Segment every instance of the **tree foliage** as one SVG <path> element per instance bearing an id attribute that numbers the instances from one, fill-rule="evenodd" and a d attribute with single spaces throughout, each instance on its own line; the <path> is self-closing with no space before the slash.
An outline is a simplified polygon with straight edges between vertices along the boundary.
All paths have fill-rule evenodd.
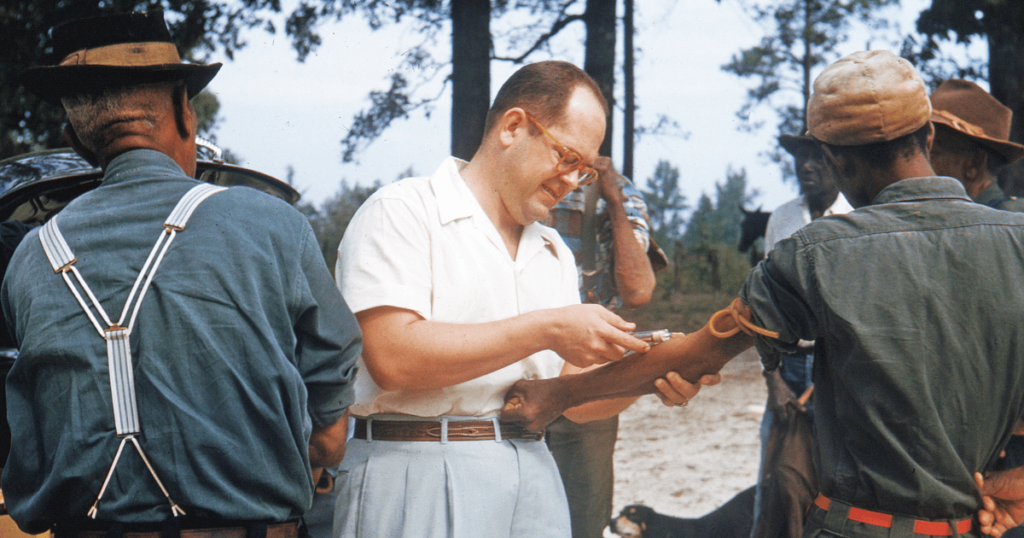
<path id="1" fill-rule="evenodd" d="M 323 0 L 319 3 L 304 1 L 302 5 L 289 19 L 287 26 L 314 35 L 317 25 L 328 19 L 340 20 L 346 17 L 362 15 L 374 30 L 409 19 L 414 21 L 415 31 L 423 36 L 422 42 L 403 53 L 401 63 L 393 69 L 386 90 L 374 90 L 369 94 L 370 106 L 357 114 L 341 142 L 343 163 L 355 161 L 359 153 L 396 121 L 407 117 L 419 110 L 429 117 L 448 84 L 459 85 L 453 91 L 453 119 L 468 114 L 480 115 L 481 101 L 484 114 L 489 103 L 489 54 L 491 49 L 489 23 L 492 8 L 488 0 L 392 0 Z M 453 153 L 465 158 L 470 151 L 463 139 L 476 140 L 470 146 L 474 151 L 482 130 L 482 119 L 479 127 L 463 126 L 470 134 L 452 129 Z M 452 21 L 452 62 L 435 59 L 432 51 L 448 19 Z M 507 2 L 498 0 L 494 9 L 500 10 Z M 442 86 L 432 91 L 439 78 Z"/>
<path id="2" fill-rule="evenodd" d="M 751 121 L 756 109 L 765 106 L 775 110 L 778 116 L 777 134 L 799 134 L 806 131 L 805 109 L 811 93 L 814 71 L 837 59 L 837 47 L 846 41 L 851 24 L 856 21 L 871 28 L 879 29 L 886 26 L 886 22 L 870 17 L 874 11 L 884 6 L 898 3 L 898 0 L 781 0 L 773 2 L 759 2 L 750 6 L 753 18 L 769 30 L 757 45 L 740 51 L 722 69 L 740 77 L 753 80 L 755 84 L 747 90 L 747 99 L 736 115 L 742 120 L 741 129 L 755 131 L 764 127 L 764 121 Z M 787 154 L 776 145 L 765 155 L 772 161 L 780 164 L 784 178 L 794 178 Z"/>
<path id="3" fill-rule="evenodd" d="M 681 237 L 685 223 L 683 213 L 687 208 L 686 198 L 679 189 L 680 171 L 665 160 L 660 160 L 657 165 L 653 176 L 647 180 L 648 189 L 639 189 L 647 206 L 653 235 L 656 241 L 663 246 L 668 247 Z"/>
<path id="4" fill-rule="evenodd" d="M 48 29 L 67 20 L 111 12 L 163 9 L 173 38 L 183 60 L 204 63 L 214 51 L 221 51 L 231 59 L 234 52 L 244 47 L 243 32 L 257 27 L 273 34 L 277 29 L 266 17 L 281 10 L 280 0 L 236 0 L 230 1 L 192 0 L 6 0 L 0 5 L 0 104 L 0 156 L 10 156 L 42 148 L 65 146 L 60 133 L 66 116 L 60 107 L 43 102 L 26 92 L 17 80 L 20 72 L 29 67 L 52 64 L 60 60 L 49 57 L 53 52 L 46 49 Z M 207 94 L 196 108 L 202 111 L 200 132 L 211 138 L 217 123 L 216 113 L 219 106 L 214 95 Z M 301 60 L 319 40 L 308 24 L 288 28 Z M 293 14 L 291 20 L 301 16 Z"/>
<path id="5" fill-rule="evenodd" d="M 717 246 L 727 246 L 731 249 L 738 243 L 743 216 L 740 208 L 752 200 L 754 194 L 747 191 L 747 180 L 745 170 L 736 171 L 730 168 L 727 172 L 725 182 L 714 185 L 716 190 L 714 204 L 708 195 L 704 194 L 687 224 L 683 239 L 689 250 L 700 251 Z"/>

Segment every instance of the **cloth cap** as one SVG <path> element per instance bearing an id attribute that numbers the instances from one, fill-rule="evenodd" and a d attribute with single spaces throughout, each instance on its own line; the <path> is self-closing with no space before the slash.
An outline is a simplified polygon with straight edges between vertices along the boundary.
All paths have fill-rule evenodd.
<path id="1" fill-rule="evenodd" d="M 931 95 L 932 108 L 931 121 L 936 124 L 943 125 L 1002 155 L 1009 163 L 1019 159 L 1024 155 L 1024 146 L 1008 141 L 1012 118 L 1012 111 L 975 83 L 959 79 L 953 79 L 943 82 Z"/>
<path id="2" fill-rule="evenodd" d="M 21 75 L 21 81 L 29 92 L 48 102 L 59 104 L 61 98 L 110 87 L 180 79 L 185 82 L 189 98 L 199 93 L 212 79 L 221 67 L 220 63 L 206 65 L 182 63 L 171 37 L 162 10 L 109 14 L 69 21 L 52 28 L 50 42 L 57 65 L 28 68 Z"/>
<path id="3" fill-rule="evenodd" d="M 929 122 L 931 106 L 925 84 L 919 74 L 909 62 L 885 50 L 856 52 L 828 66 L 815 80 L 807 111 L 808 134 L 819 141 L 838 146 L 853 146 L 889 141 L 912 133 Z"/>

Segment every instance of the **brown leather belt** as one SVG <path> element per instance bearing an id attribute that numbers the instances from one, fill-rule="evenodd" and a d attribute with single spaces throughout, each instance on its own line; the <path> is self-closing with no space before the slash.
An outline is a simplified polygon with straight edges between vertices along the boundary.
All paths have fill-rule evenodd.
<path id="1" fill-rule="evenodd" d="M 847 519 L 871 525 L 887 528 L 892 526 L 893 515 L 884 513 L 871 511 L 851 506 Z M 914 519 L 914 533 L 932 536 L 952 536 L 953 534 L 950 523 L 945 521 L 931 521 Z M 972 527 L 972 518 L 956 521 L 957 533 L 962 534 L 968 533 Z M 827 512 L 831 504 L 831 500 L 820 493 L 814 501 L 816 506 Z"/>
<path id="2" fill-rule="evenodd" d="M 181 529 L 179 538 L 247 538 L 247 528 L 239 527 L 188 529 Z M 268 524 L 266 538 L 298 538 L 299 534 L 298 522 L 288 522 L 276 524 Z M 78 531 L 66 531 L 54 530 L 54 538 L 104 538 L 108 537 L 108 531 L 100 530 Z M 151 532 L 136 532 L 126 531 L 121 534 L 122 538 L 161 538 L 161 532 L 157 531 Z"/>
<path id="3" fill-rule="evenodd" d="M 368 419 L 356 418 L 353 438 L 357 439 L 379 441 L 442 441 L 443 423 L 439 421 L 407 421 L 373 420 L 369 428 L 370 435 L 368 437 Z M 447 441 L 492 440 L 496 439 L 493 421 L 447 421 Z M 543 440 L 544 431 L 530 431 L 517 424 L 507 423 L 500 423 L 500 434 L 502 439 L 516 439 Z"/>

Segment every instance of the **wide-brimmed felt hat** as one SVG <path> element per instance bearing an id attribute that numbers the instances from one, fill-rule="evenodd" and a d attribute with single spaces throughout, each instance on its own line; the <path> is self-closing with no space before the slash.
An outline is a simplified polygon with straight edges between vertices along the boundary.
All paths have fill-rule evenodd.
<path id="1" fill-rule="evenodd" d="M 46 101 L 58 104 L 62 98 L 107 87 L 184 79 L 189 99 L 202 91 L 222 66 L 219 62 L 207 65 L 183 63 L 172 40 L 161 9 L 145 12 L 117 13 L 72 20 L 51 29 L 50 40 L 56 65 L 29 68 L 21 74 L 21 80 L 27 90 Z"/>
<path id="2" fill-rule="evenodd" d="M 815 80 L 807 109 L 808 134 L 818 140 L 837 146 L 863 145 L 888 141 L 910 134 L 928 123 L 932 111 L 926 87 L 920 75 L 909 62 L 888 51 L 877 50 L 856 52 L 829 65 Z"/>
<path id="3" fill-rule="evenodd" d="M 814 145 L 816 142 L 811 136 L 782 134 L 778 137 L 778 141 L 783 148 L 792 155 L 796 155 L 800 148 L 810 145 Z"/>
<path id="4" fill-rule="evenodd" d="M 943 82 L 931 95 L 932 108 L 931 121 L 936 124 L 945 126 L 1000 154 L 1010 163 L 1024 156 L 1024 146 L 1008 141 L 1012 118 L 1012 110 L 1002 104 L 984 89 L 972 82 L 959 79 L 951 79 Z"/>

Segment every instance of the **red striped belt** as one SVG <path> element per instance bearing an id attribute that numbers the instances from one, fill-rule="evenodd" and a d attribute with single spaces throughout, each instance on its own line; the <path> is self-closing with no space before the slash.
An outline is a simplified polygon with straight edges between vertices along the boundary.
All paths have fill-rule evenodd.
<path id="1" fill-rule="evenodd" d="M 851 506 L 847 518 L 854 521 L 889 529 L 892 525 L 893 515 L 871 511 Z M 914 533 L 932 536 L 953 536 L 950 522 L 921 520 L 914 519 Z M 963 534 L 969 532 L 972 527 L 972 517 L 955 522 L 957 533 Z M 827 512 L 832 501 L 820 493 L 814 501 L 815 505 Z"/>

